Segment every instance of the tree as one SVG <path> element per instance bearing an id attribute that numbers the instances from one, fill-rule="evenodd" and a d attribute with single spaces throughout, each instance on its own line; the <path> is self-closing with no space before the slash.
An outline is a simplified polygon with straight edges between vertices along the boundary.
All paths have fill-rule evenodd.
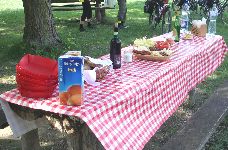
<path id="1" fill-rule="evenodd" d="M 23 2 L 25 18 L 25 23 L 23 39 L 25 43 L 26 43 L 30 46 L 36 48 L 46 48 L 55 47 L 61 44 L 61 41 L 57 34 L 54 24 L 53 16 L 51 8 L 51 0 L 22 0 Z"/>

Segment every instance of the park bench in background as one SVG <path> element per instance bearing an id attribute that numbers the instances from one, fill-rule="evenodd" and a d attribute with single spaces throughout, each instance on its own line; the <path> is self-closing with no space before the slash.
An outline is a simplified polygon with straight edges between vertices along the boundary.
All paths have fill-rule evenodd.
<path id="1" fill-rule="evenodd" d="M 82 4 L 79 0 L 52 0 L 52 5 L 51 3 L 52 11 L 74 11 L 81 10 L 83 9 Z M 111 5 L 114 3 L 108 4 L 107 5 L 107 0 L 95 0 L 90 2 L 91 4 L 92 9 L 95 10 L 95 18 L 96 18 L 98 22 L 102 22 L 104 20 L 105 14 L 105 9 L 115 9 L 115 5 Z M 112 1 L 114 0 L 110 0 Z"/>

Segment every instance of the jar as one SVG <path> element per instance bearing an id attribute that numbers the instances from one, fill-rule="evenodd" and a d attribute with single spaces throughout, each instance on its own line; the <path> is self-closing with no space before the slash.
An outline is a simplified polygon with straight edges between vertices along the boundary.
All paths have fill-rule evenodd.
<path id="1" fill-rule="evenodd" d="M 131 51 L 124 51 L 124 62 L 132 62 L 132 55 L 133 55 Z"/>

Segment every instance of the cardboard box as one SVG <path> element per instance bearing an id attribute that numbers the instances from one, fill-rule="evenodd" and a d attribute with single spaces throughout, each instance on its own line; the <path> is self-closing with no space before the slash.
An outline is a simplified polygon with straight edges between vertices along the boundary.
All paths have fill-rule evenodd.
<path id="1" fill-rule="evenodd" d="M 192 34 L 194 35 L 203 37 L 206 36 L 207 30 L 207 25 L 206 24 L 202 24 L 198 29 L 198 27 L 193 25 L 191 31 Z"/>
<path id="2" fill-rule="evenodd" d="M 84 62 L 84 58 L 81 56 L 63 55 L 64 56 L 60 56 L 58 60 L 59 82 L 59 88 L 60 104 L 67 105 L 82 105 L 83 103 L 84 83 L 83 72 Z"/>

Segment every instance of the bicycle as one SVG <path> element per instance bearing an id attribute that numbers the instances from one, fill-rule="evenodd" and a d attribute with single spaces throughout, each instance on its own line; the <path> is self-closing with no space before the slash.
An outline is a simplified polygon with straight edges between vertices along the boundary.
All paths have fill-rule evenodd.
<path id="1" fill-rule="evenodd" d="M 149 13 L 149 25 L 150 25 L 155 29 L 158 24 L 162 21 L 162 33 L 166 33 L 171 31 L 171 26 L 172 18 L 171 11 L 170 7 L 168 3 L 168 0 L 160 1 L 162 0 L 148 0 L 145 2 L 144 9 L 144 13 Z"/>
<path id="2" fill-rule="evenodd" d="M 209 20 L 209 15 L 211 14 L 209 14 L 211 7 L 212 9 L 213 4 L 216 4 L 216 6 L 218 10 L 218 16 L 220 16 L 223 23 L 227 24 L 224 19 L 223 14 L 226 9 L 227 6 L 228 8 L 228 0 L 200 0 L 202 1 L 198 1 L 198 3 L 200 7 L 200 12 L 203 11 L 203 12 L 208 18 Z"/>
<path id="3" fill-rule="evenodd" d="M 228 8 L 228 0 L 219 0 L 215 2 L 218 2 L 216 3 L 215 3 L 217 7 L 218 11 L 218 16 L 220 16 L 223 23 L 226 24 L 227 24 L 224 19 L 223 14 L 226 9 L 227 6 Z"/>

